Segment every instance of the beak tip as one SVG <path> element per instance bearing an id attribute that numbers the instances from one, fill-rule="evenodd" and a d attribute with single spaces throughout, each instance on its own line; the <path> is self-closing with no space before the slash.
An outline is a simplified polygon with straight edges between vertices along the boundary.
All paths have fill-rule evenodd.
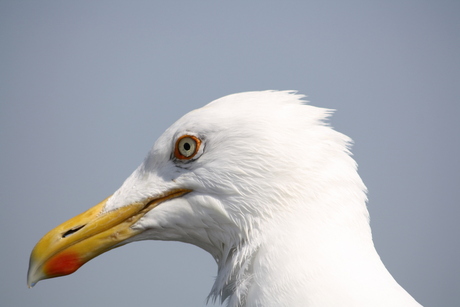
<path id="1" fill-rule="evenodd" d="M 38 282 L 39 281 L 45 278 L 46 278 L 43 273 L 40 269 L 36 267 L 35 263 L 31 260 L 29 268 L 27 275 L 27 285 L 29 289 L 33 288 Z"/>
<path id="2" fill-rule="evenodd" d="M 27 279 L 27 285 L 29 289 L 33 288 L 36 284 L 38 282 L 37 280 L 33 280 L 30 275 L 29 275 Z"/>
<path id="3" fill-rule="evenodd" d="M 34 280 L 34 278 L 31 278 L 33 277 L 29 275 L 27 279 L 27 285 L 30 290 L 32 288 L 37 284 L 38 280 Z"/>

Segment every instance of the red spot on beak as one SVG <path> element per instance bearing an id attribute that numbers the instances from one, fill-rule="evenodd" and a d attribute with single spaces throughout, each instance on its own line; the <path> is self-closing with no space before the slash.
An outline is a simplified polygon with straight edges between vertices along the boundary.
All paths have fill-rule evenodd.
<path id="1" fill-rule="evenodd" d="M 73 252 L 64 252 L 58 254 L 50 259 L 45 266 L 44 270 L 45 274 L 49 277 L 56 277 L 70 274 L 76 271 L 83 264 L 80 260 L 77 253 Z"/>

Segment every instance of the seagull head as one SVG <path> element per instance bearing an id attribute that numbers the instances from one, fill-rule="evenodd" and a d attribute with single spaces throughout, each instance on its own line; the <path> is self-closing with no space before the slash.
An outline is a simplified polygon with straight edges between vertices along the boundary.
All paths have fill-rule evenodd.
<path id="1" fill-rule="evenodd" d="M 323 123 L 332 111 L 307 105 L 302 96 L 290 91 L 261 91 L 235 94 L 221 98 L 183 116 L 160 136 L 141 165 L 132 173 L 115 193 L 94 207 L 53 229 L 38 242 L 31 254 L 28 276 L 29 287 L 43 279 L 71 274 L 89 260 L 109 250 L 134 241 L 145 240 L 171 240 L 191 243 L 209 252 L 220 266 L 214 291 L 225 297 L 225 286 L 235 281 L 236 267 L 244 266 L 244 260 L 254 254 L 267 242 L 274 242 L 275 238 L 294 225 L 325 225 L 330 221 L 367 226 L 364 186 L 356 171 L 356 166 L 346 149 L 350 140 Z M 347 206 L 342 190 L 360 204 Z"/>

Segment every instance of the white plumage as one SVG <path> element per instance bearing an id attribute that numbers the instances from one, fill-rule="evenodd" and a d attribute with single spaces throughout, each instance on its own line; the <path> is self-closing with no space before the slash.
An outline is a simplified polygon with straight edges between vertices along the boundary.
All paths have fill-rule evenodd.
<path id="1" fill-rule="evenodd" d="M 108 212 L 148 199 L 156 199 L 167 191 L 187 188 L 188 193 L 165 201 L 147 212 L 130 227 L 137 233 L 116 246 L 139 240 L 176 240 L 197 245 L 212 254 L 218 265 L 218 273 L 209 297 L 213 300 L 220 299 L 232 307 L 307 306 L 323 307 L 328 306 L 420 306 L 393 278 L 382 263 L 373 245 L 366 202 L 365 187 L 356 170 L 356 164 L 348 152 L 350 139 L 323 123 L 332 111 L 307 105 L 302 100 L 303 96 L 291 91 L 265 91 L 241 93 L 224 97 L 185 115 L 164 132 L 141 165 L 106 203 L 103 211 Z M 190 158 L 177 153 L 178 140 L 185 136 L 198 140 L 196 151 Z M 188 143 L 185 150 L 194 151 Z"/>

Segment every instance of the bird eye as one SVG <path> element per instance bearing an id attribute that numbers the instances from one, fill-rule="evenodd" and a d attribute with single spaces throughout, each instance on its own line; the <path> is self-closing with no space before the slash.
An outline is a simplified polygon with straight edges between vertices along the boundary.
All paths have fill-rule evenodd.
<path id="1" fill-rule="evenodd" d="M 197 153 L 200 147 L 201 141 L 197 137 L 189 135 L 184 135 L 179 138 L 176 142 L 176 144 L 174 153 L 175 157 L 179 159 L 183 159 L 187 160 L 193 158 Z"/>

